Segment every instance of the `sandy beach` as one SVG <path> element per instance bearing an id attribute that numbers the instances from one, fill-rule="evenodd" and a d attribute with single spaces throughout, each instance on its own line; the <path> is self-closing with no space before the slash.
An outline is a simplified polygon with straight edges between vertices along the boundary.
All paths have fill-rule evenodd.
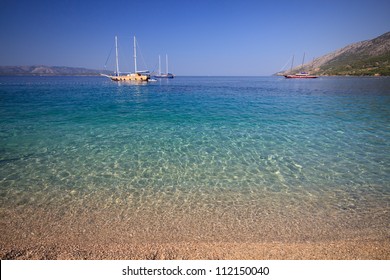
<path id="1" fill-rule="evenodd" d="M 253 260 L 257 259 L 280 260 L 389 260 L 390 256 L 390 242 L 386 241 L 364 241 L 350 241 L 331 243 L 267 243 L 263 244 L 259 243 L 212 243 L 208 244 L 204 243 L 174 243 L 158 244 L 154 243 L 146 244 L 117 244 L 117 243 L 101 245 L 95 244 L 52 244 L 44 242 L 33 245 L 1 246 L 1 259 L 24 259 L 47 260 L 53 259 L 62 260 L 163 260 Z"/>
<path id="2" fill-rule="evenodd" d="M 280 213 L 266 216 L 265 212 L 258 213 L 253 218 L 252 208 L 238 212 L 237 208 L 227 209 L 222 216 L 217 209 L 210 213 L 201 208 L 195 209 L 190 213 L 153 213 L 145 208 L 126 216 L 119 208 L 96 208 L 92 210 L 92 205 L 84 205 L 85 208 L 58 209 L 54 207 L 50 209 L 28 207 L 2 209 L 0 223 L 0 259 L 176 259 L 180 260 L 209 259 L 217 260 L 222 259 L 318 259 L 322 260 L 335 259 L 390 259 L 390 249 L 389 228 L 384 224 L 387 220 L 386 212 L 376 214 L 376 219 L 365 219 L 360 216 L 355 218 L 349 212 L 349 217 L 330 217 L 328 211 L 321 213 L 308 213 L 299 218 L 287 208 L 281 208 Z"/>

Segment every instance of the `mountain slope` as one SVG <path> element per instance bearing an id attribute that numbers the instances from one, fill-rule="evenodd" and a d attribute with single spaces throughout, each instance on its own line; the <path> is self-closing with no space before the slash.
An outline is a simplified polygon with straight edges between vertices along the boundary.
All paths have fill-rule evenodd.
<path id="1" fill-rule="evenodd" d="M 388 32 L 374 39 L 351 44 L 343 48 L 318 58 L 313 61 L 302 66 L 295 67 L 291 72 L 295 73 L 299 71 L 304 71 L 319 75 L 383 75 L 390 76 L 390 32 Z M 282 74 L 290 73 L 290 71 L 286 71 Z"/>
<path id="2" fill-rule="evenodd" d="M 40 65 L 36 66 L 0 66 L 0 75 L 39 75 L 54 76 L 69 75 L 69 76 L 73 75 L 77 76 L 78 75 L 98 75 L 101 73 L 107 73 L 107 71 L 82 68 L 71 67 L 53 66 L 47 66 Z"/>

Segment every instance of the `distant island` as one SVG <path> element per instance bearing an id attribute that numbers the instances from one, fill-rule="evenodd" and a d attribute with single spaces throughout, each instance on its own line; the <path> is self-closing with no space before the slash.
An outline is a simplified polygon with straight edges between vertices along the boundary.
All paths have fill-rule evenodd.
<path id="1" fill-rule="evenodd" d="M 96 76 L 101 74 L 101 73 L 105 74 L 109 74 L 112 72 L 105 70 L 98 70 L 83 68 L 76 67 L 54 66 L 34 65 L 36 66 L 0 66 L 0 76 L 13 76 L 17 75 L 24 76 Z"/>
<path id="2" fill-rule="evenodd" d="M 362 76 L 390 76 L 390 32 L 388 32 L 374 39 L 351 44 L 343 48 L 325 55 L 303 65 L 300 65 L 290 70 L 278 73 L 280 75 L 292 74 L 303 71 L 311 74 L 325 76 L 341 75 Z"/>

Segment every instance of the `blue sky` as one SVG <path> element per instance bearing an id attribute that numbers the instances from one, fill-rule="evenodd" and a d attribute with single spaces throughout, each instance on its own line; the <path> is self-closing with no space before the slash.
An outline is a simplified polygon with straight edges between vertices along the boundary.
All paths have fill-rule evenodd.
<path id="1" fill-rule="evenodd" d="M 34 65 L 38 64 L 103 69 L 114 42 L 114 35 L 118 36 L 119 44 L 120 68 L 123 72 L 133 70 L 132 53 L 132 37 L 136 35 L 140 46 L 139 69 L 147 67 L 151 70 L 157 69 L 158 55 L 168 53 L 169 59 L 170 71 L 178 75 L 270 75 L 280 70 L 294 53 L 299 62 L 305 51 L 307 60 L 323 55 L 351 43 L 374 38 L 390 30 L 390 0 L 353 1 L 349 0 L 305 1 L 288 1 L 282 0 L 272 1 L 250 0 L 230 1 L 200 0 L 192 1 L 162 0 L 136 1 L 64 0 L 60 1 L 28 0 L 0 0 L 0 65 Z M 107 67 L 114 70 L 114 58 L 112 54 Z"/>

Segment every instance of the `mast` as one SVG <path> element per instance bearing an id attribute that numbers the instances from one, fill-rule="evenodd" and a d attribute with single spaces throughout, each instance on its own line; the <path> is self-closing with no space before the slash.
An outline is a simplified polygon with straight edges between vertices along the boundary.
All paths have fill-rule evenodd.
<path id="1" fill-rule="evenodd" d="M 303 69 L 305 57 L 305 53 L 304 51 L 302 62 L 302 67 L 301 65 L 302 69 Z"/>
<path id="2" fill-rule="evenodd" d="M 290 71 L 291 72 L 292 72 L 294 60 L 294 56 L 296 55 L 293 55 L 292 60 Z"/>
<path id="3" fill-rule="evenodd" d="M 118 51 L 117 40 L 117 36 L 115 36 L 115 40 L 116 54 L 116 76 L 119 76 L 119 70 L 118 55 Z"/>
<path id="4" fill-rule="evenodd" d="M 166 74 L 168 74 L 168 56 L 166 53 Z"/>
<path id="5" fill-rule="evenodd" d="M 158 75 L 161 76 L 161 57 L 159 54 L 159 62 Z"/>
<path id="6" fill-rule="evenodd" d="M 134 35 L 134 70 L 136 74 L 137 72 L 137 64 L 136 49 L 136 38 Z"/>

